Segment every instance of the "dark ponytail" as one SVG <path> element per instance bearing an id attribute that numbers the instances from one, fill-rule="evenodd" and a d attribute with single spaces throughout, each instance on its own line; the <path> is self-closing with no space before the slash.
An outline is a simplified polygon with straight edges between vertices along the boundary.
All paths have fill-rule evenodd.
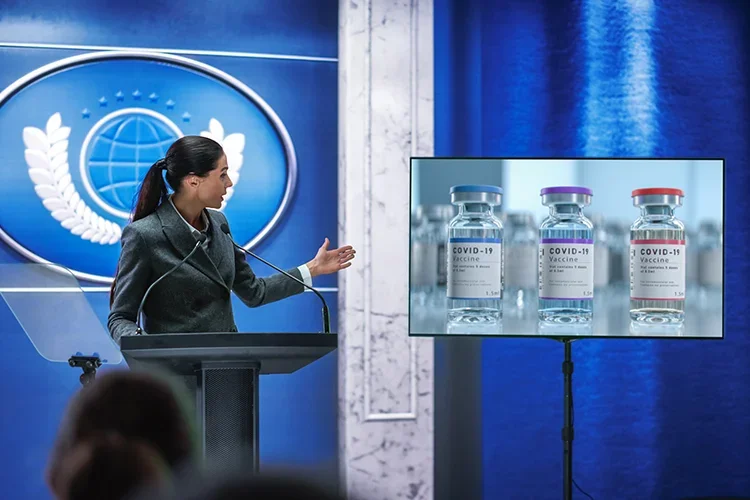
<path id="1" fill-rule="evenodd" d="M 61 500 L 87 500 L 93 498 L 104 498 L 114 500 L 123 499 L 140 489 L 162 485 L 168 478 L 169 468 L 156 450 L 143 440 L 125 438 L 114 431 L 93 436 L 89 439 L 76 445 L 71 451 L 61 469 L 55 489 L 56 496 Z"/>
<path id="2" fill-rule="evenodd" d="M 180 192 L 183 179 L 189 175 L 205 176 L 216 167 L 219 160 L 224 154 L 222 147 L 212 139 L 200 136 L 184 136 L 173 143 L 168 150 L 164 158 L 159 160 L 151 166 L 142 183 L 136 201 L 132 221 L 136 221 L 145 217 L 154 212 L 158 207 L 160 203 L 165 201 L 167 197 L 167 182 L 174 192 Z M 166 174 L 162 175 L 163 170 Z"/>
<path id="3" fill-rule="evenodd" d="M 136 221 L 141 219 L 152 213 L 158 208 L 159 204 L 165 200 L 167 196 L 167 187 L 163 177 L 163 171 L 167 169 L 167 160 L 163 158 L 153 164 L 148 171 L 143 180 L 135 204 L 135 208 L 132 215 L 132 221 Z"/>
<path id="4" fill-rule="evenodd" d="M 222 147 L 214 140 L 200 136 L 184 136 L 173 143 L 168 150 L 165 157 L 155 162 L 148 171 L 143 180 L 137 196 L 131 222 L 142 219 L 156 211 L 160 204 L 166 200 L 168 196 L 167 183 L 175 193 L 180 191 L 183 179 L 189 175 L 197 175 L 203 177 L 216 167 L 219 160 L 224 154 Z M 110 291 L 110 307 L 113 305 L 116 279 L 114 279 Z"/>

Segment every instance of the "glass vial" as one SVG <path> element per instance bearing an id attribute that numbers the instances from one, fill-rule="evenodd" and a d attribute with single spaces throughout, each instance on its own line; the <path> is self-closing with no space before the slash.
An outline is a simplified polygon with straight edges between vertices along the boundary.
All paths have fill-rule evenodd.
<path id="1" fill-rule="evenodd" d="M 709 288 L 720 289 L 723 284 L 723 238 L 721 225 L 712 221 L 703 221 L 700 225 L 699 229 L 698 244 L 698 266 L 699 270 L 698 274 L 700 284 L 705 288 Z"/>
<path id="2" fill-rule="evenodd" d="M 604 215 L 598 214 L 592 214 L 589 218 L 593 225 L 594 255 L 594 287 L 596 291 L 605 291 L 609 284 L 610 280 L 610 267 L 609 244 Z"/>
<path id="3" fill-rule="evenodd" d="M 686 226 L 685 234 L 686 248 L 686 295 L 692 295 L 691 292 L 699 289 L 699 265 L 700 261 L 699 256 L 699 243 L 697 233 L 691 228 Z"/>
<path id="4" fill-rule="evenodd" d="M 448 224 L 447 259 L 447 317 L 449 323 L 475 324 L 480 323 L 496 323 L 502 318 L 503 269 L 503 254 L 502 249 L 503 227 L 499 219 L 493 215 L 493 207 L 500 205 L 502 200 L 502 189 L 496 186 L 484 185 L 461 185 L 450 188 L 451 204 L 458 206 L 458 215 Z"/>
<path id="5" fill-rule="evenodd" d="M 425 212 L 428 219 L 429 229 L 437 243 L 437 281 L 436 302 L 444 302 L 446 293 L 447 277 L 447 263 L 448 261 L 446 252 L 447 230 L 447 226 L 457 213 L 456 206 L 449 205 L 431 205 L 427 206 Z"/>
<path id="6" fill-rule="evenodd" d="M 437 241 L 430 229 L 424 206 L 418 206 L 412 217 L 411 234 L 412 243 L 411 250 L 411 287 L 413 305 L 426 305 L 437 284 L 438 262 L 438 248 Z"/>
<path id="7" fill-rule="evenodd" d="M 505 258 L 506 263 L 505 270 L 505 295 L 510 299 L 510 303 L 519 310 L 531 307 L 536 303 L 537 276 L 538 268 L 536 260 L 538 253 L 538 238 L 536 222 L 532 213 L 528 212 L 512 212 L 507 215 L 507 222 L 504 226 Z"/>
<path id="8" fill-rule="evenodd" d="M 539 319 L 546 322 L 559 323 L 586 323 L 592 320 L 593 312 L 594 278 L 594 258 L 593 225 L 583 214 L 583 208 L 590 205 L 593 194 L 591 190 L 584 187 L 565 186 L 542 188 L 541 193 L 542 204 L 549 207 L 550 215 L 541 223 L 539 231 Z"/>
<path id="9" fill-rule="evenodd" d="M 686 280 L 686 260 L 685 227 L 683 223 L 675 218 L 674 211 L 676 207 L 682 206 L 684 195 L 683 190 L 671 188 L 645 188 L 632 191 L 633 205 L 641 209 L 641 216 L 631 225 L 630 233 L 630 316 L 633 321 L 657 324 L 684 322 Z"/>
<path id="10" fill-rule="evenodd" d="M 629 283 L 628 272 L 629 274 L 629 257 L 628 253 L 629 241 L 629 223 L 625 228 L 621 223 L 609 220 L 606 224 L 606 235 L 608 243 L 609 263 L 609 284 L 620 288 L 624 283 L 627 287 Z M 623 260 L 627 263 L 623 266 Z"/>

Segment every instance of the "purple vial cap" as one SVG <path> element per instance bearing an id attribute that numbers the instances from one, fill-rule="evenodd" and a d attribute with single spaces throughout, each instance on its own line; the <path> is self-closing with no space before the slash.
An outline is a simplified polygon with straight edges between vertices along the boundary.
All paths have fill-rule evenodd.
<path id="1" fill-rule="evenodd" d="M 551 194 L 563 193 L 582 194 L 586 195 L 593 196 L 592 190 L 588 188 L 575 186 L 559 186 L 555 187 L 547 187 L 542 189 L 540 195 Z"/>

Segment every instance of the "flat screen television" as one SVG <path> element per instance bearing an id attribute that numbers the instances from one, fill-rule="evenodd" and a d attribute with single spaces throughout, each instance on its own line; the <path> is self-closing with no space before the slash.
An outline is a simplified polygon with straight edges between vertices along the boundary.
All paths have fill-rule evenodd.
<path id="1" fill-rule="evenodd" d="M 532 337 L 681 338 L 723 339 L 724 223 L 724 159 L 635 158 L 411 158 L 410 167 L 409 336 L 467 335 Z"/>

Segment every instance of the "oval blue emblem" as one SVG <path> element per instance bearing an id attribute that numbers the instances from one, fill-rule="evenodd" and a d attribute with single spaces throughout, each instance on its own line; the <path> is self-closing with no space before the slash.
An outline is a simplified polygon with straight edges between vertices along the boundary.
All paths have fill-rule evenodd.
<path id="1" fill-rule="evenodd" d="M 128 222 L 139 184 L 151 164 L 164 155 L 170 144 L 183 135 L 204 135 L 220 142 L 225 150 L 234 186 L 227 195 L 222 209 L 231 224 L 234 238 L 250 250 L 276 226 L 290 203 L 297 177 L 296 157 L 291 138 L 279 117 L 262 98 L 240 81 L 214 67 L 184 57 L 158 53 L 126 51 L 84 54 L 60 60 L 27 74 L 0 93 L 0 169 L 4 181 L 0 186 L 0 238 L 23 256 L 35 262 L 53 262 L 70 268 L 79 279 L 109 284 L 119 256 L 121 228 Z"/>

